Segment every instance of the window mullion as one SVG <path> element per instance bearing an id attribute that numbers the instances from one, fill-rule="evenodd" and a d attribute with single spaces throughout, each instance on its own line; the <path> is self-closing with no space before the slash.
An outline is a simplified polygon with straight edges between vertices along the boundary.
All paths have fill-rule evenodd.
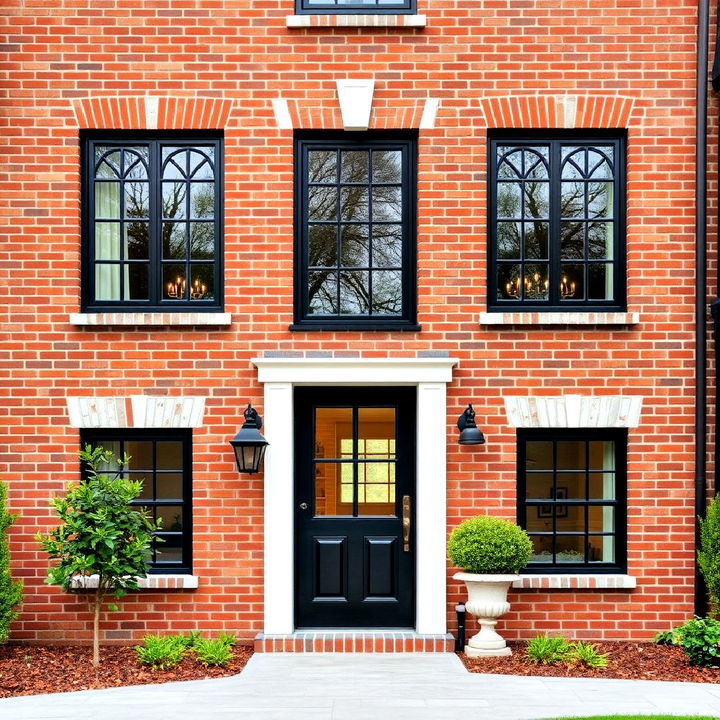
<path id="1" fill-rule="evenodd" d="M 149 231 L 150 235 L 148 252 L 149 258 L 148 278 L 149 288 L 148 296 L 150 304 L 159 306 L 162 302 L 162 269 L 160 260 L 162 253 L 162 194 L 163 190 L 162 183 L 160 158 L 161 154 L 161 143 L 157 141 L 149 141 L 149 181 L 151 185 L 151 191 L 149 195 Z"/>
<path id="2" fill-rule="evenodd" d="M 559 285 L 561 274 L 561 248 L 562 184 L 561 143 L 556 141 L 550 143 L 550 172 L 551 194 L 548 250 L 549 254 L 549 303 L 554 307 L 560 305 L 559 290 Z"/>

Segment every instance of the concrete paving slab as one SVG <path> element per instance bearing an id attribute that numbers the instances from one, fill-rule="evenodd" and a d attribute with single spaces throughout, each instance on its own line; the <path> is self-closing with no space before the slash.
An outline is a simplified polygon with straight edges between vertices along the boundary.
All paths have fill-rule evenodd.
<path id="1" fill-rule="evenodd" d="M 720 718 L 720 686 L 712 684 L 481 675 L 468 673 L 455 654 L 257 654 L 253 656 L 242 674 L 228 678 L 7 699 L 0 700 L 0 720 L 75 720 L 79 717 L 108 720 L 155 720 L 176 715 L 194 720 L 245 720 L 410 720 L 465 720 L 469 717 L 499 720 L 530 720 L 609 713 L 642 714 L 657 713 L 694 714 Z"/>

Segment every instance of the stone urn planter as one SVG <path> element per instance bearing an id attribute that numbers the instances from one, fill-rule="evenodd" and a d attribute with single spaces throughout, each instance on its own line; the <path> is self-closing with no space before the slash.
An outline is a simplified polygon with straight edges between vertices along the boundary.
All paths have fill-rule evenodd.
<path id="1" fill-rule="evenodd" d="M 532 551 L 532 542 L 524 530 L 509 520 L 485 516 L 477 516 L 461 522 L 451 533 L 448 542 L 448 555 L 454 565 L 465 570 L 454 574 L 454 579 L 464 581 L 469 595 L 464 607 L 468 612 L 479 619 L 480 630 L 465 646 L 465 653 L 470 657 L 511 655 L 504 639 L 495 631 L 497 619 L 511 609 L 506 596 L 512 583 L 520 577 L 517 573 L 529 562 Z"/>
<path id="2" fill-rule="evenodd" d="M 467 641 L 464 652 L 470 657 L 495 656 L 504 656 L 513 654 L 504 639 L 495 629 L 498 618 L 509 611 L 511 605 L 507 600 L 507 594 L 512 582 L 521 576 L 514 574 L 481 574 L 458 572 L 452 577 L 465 583 L 468 593 L 468 598 L 465 603 L 466 611 L 479 619 L 480 631 Z"/>

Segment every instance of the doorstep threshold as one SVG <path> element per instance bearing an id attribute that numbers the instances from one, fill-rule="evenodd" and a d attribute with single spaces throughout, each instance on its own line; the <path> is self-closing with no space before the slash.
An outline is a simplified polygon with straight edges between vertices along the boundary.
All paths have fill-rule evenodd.
<path id="1" fill-rule="evenodd" d="M 454 648 L 454 637 L 449 634 L 421 634 L 412 629 L 404 628 L 302 628 L 288 634 L 277 634 L 259 633 L 255 638 L 255 652 L 262 652 L 414 652 L 452 652 Z"/>

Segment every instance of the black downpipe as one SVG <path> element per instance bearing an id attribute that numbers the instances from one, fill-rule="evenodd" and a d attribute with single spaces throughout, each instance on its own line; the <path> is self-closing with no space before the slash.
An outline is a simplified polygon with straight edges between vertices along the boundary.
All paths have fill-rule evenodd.
<path id="1" fill-rule="evenodd" d="M 695 224 L 696 244 L 696 270 L 697 276 L 695 317 L 696 327 L 695 452 L 695 516 L 704 516 L 706 504 L 706 468 L 707 430 L 706 407 L 707 377 L 707 345 L 706 341 L 707 325 L 706 290 L 707 282 L 707 184 L 706 178 L 707 164 L 707 124 L 709 0 L 698 0 L 697 66 L 696 79 L 696 198 Z M 704 616 L 707 610 L 706 593 L 703 581 L 696 562 L 695 567 L 695 615 Z M 699 546 L 699 525 L 695 522 L 695 547 Z"/>
<path id="2" fill-rule="evenodd" d="M 457 623 L 458 627 L 456 640 L 455 643 L 455 652 L 463 652 L 465 647 L 465 642 L 466 628 L 465 624 L 466 620 L 466 611 L 464 603 L 458 603 L 455 608 L 457 617 Z"/>

